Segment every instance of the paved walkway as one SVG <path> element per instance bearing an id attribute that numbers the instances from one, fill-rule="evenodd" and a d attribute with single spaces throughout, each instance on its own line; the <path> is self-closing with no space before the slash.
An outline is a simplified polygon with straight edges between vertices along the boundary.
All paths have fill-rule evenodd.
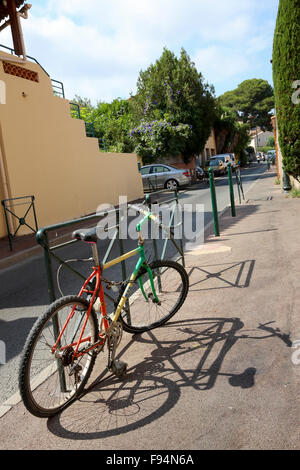
<path id="1" fill-rule="evenodd" d="M 196 246 L 186 254 L 186 266 L 190 279 L 190 291 L 184 306 L 165 327 L 134 337 L 124 333 L 119 353 L 129 365 L 128 377 L 122 382 L 108 374 L 104 381 L 99 379 L 104 367 L 102 354 L 98 357 L 88 393 L 58 416 L 48 420 L 42 420 L 29 415 L 21 403 L 16 404 L 0 419 L 1 449 L 89 449 L 108 450 L 177 449 L 182 450 L 205 449 L 299 449 L 300 387 L 300 367 L 297 363 L 297 350 L 291 347 L 293 342 L 300 339 L 300 297 L 298 285 L 300 252 L 299 233 L 299 200 L 286 197 L 275 183 L 276 175 L 260 179 L 247 194 L 247 202 L 237 207 L 237 216 L 233 219 L 228 209 L 220 220 L 221 238 L 207 234 L 205 246 Z"/>

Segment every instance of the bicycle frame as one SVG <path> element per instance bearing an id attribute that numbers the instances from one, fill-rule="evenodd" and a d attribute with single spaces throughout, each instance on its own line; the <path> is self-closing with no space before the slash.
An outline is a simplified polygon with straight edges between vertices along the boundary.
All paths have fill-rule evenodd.
<path id="1" fill-rule="evenodd" d="M 155 289 L 152 271 L 146 261 L 144 247 L 144 241 L 141 236 L 141 226 L 148 218 L 154 218 L 149 211 L 137 226 L 137 230 L 139 235 L 139 243 L 137 248 L 101 265 L 98 260 L 97 248 L 95 243 L 92 244 L 95 265 L 91 274 L 84 283 L 78 295 L 80 297 L 85 293 L 92 295 L 79 338 L 77 342 L 67 345 L 59 349 L 62 351 L 70 346 L 75 348 L 73 355 L 73 360 L 100 346 L 104 346 L 107 332 L 114 327 L 127 300 L 129 292 L 133 285 L 141 268 L 144 266 L 148 273 L 152 292 L 156 301 L 159 302 Z M 129 258 L 139 253 L 139 258 L 133 271 L 130 277 L 127 285 L 114 313 L 111 324 L 108 323 L 106 305 L 101 277 L 102 271 Z M 88 348 L 81 352 L 79 350 L 80 344 L 92 341 L 90 337 L 83 338 L 84 331 L 90 315 L 93 306 L 97 296 L 99 296 L 101 320 L 104 330 L 104 334 L 99 333 L 99 340 Z M 74 316 L 76 307 L 74 305 L 52 349 L 53 355 L 60 344 L 60 340 L 65 330 L 70 319 Z M 139 286 L 147 303 L 149 300 L 145 293 L 141 279 L 139 279 Z M 96 279 L 95 289 L 91 290 L 88 287 L 95 277 Z"/>

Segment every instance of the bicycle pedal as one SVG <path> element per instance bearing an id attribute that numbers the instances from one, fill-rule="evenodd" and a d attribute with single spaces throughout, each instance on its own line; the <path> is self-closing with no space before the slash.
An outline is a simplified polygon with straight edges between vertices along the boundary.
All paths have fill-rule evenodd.
<path id="1" fill-rule="evenodd" d="M 126 374 L 127 368 L 127 363 L 124 362 L 120 360 L 114 360 L 110 368 L 113 374 L 117 376 L 119 378 L 124 378 Z"/>

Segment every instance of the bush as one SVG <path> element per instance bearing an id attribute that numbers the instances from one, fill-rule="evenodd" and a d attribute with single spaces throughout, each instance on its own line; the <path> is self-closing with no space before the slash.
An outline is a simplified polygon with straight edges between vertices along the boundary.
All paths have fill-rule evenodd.
<path id="1" fill-rule="evenodd" d="M 270 150 L 274 150 L 275 149 L 274 146 L 261 146 L 263 147 L 258 147 L 258 152 L 261 152 L 266 153 Z"/>
<path id="2" fill-rule="evenodd" d="M 139 152 L 148 153 L 145 149 L 149 149 L 149 155 L 154 159 L 158 153 L 158 148 L 167 153 L 164 130 L 158 127 L 160 123 L 167 123 L 165 131 L 170 134 L 171 141 L 169 147 L 182 154 L 185 163 L 202 151 L 213 127 L 215 116 L 215 105 L 214 89 L 204 81 L 202 74 L 198 72 L 194 64 L 184 49 L 182 49 L 179 57 L 165 48 L 160 58 L 153 64 L 139 74 L 137 85 L 137 92 L 132 101 L 137 123 L 143 118 L 147 128 L 150 123 L 157 123 L 151 139 L 149 133 L 143 133 L 143 123 L 140 127 L 141 132 L 137 153 L 142 156 Z M 187 130 L 189 135 L 186 139 Z M 152 143 L 153 147 L 151 152 Z"/>
<path id="3" fill-rule="evenodd" d="M 300 198 L 300 189 L 293 188 L 290 192 L 290 196 L 293 198 Z"/>
<path id="4" fill-rule="evenodd" d="M 280 0 L 274 37 L 273 50 L 273 75 L 275 98 L 275 103 L 279 134 L 279 142 L 283 159 L 283 165 L 286 172 L 296 178 L 300 179 L 300 134 L 299 130 L 300 114 L 300 105 L 292 101 L 292 96 L 294 92 L 293 86 L 296 80 L 300 79 L 299 73 L 300 53 L 300 13 L 299 0 Z"/>
<path id="5" fill-rule="evenodd" d="M 140 125 L 129 132 L 129 135 L 135 147 L 135 151 L 142 159 L 144 164 L 149 163 L 153 163 L 158 160 L 161 160 L 169 156 L 177 156 L 183 154 L 191 136 L 192 130 L 192 126 L 185 124 L 181 124 L 174 126 L 166 120 L 155 120 L 151 122 L 142 121 Z"/>

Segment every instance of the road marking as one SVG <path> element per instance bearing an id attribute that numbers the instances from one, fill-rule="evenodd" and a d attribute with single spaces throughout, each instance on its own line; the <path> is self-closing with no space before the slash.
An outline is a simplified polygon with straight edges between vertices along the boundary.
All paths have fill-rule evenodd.
<path id="1" fill-rule="evenodd" d="M 233 249 L 231 247 L 224 245 L 220 245 L 216 244 L 206 244 L 199 246 L 194 247 L 196 248 L 191 248 L 190 250 L 186 252 L 186 255 L 190 255 L 195 256 L 208 254 L 223 253 L 229 252 Z"/>
<path id="2" fill-rule="evenodd" d="M 7 400 L 1 405 L 0 406 L 0 418 L 4 416 L 13 406 L 18 404 L 21 400 L 21 396 L 20 396 L 19 392 L 16 392 Z"/>

